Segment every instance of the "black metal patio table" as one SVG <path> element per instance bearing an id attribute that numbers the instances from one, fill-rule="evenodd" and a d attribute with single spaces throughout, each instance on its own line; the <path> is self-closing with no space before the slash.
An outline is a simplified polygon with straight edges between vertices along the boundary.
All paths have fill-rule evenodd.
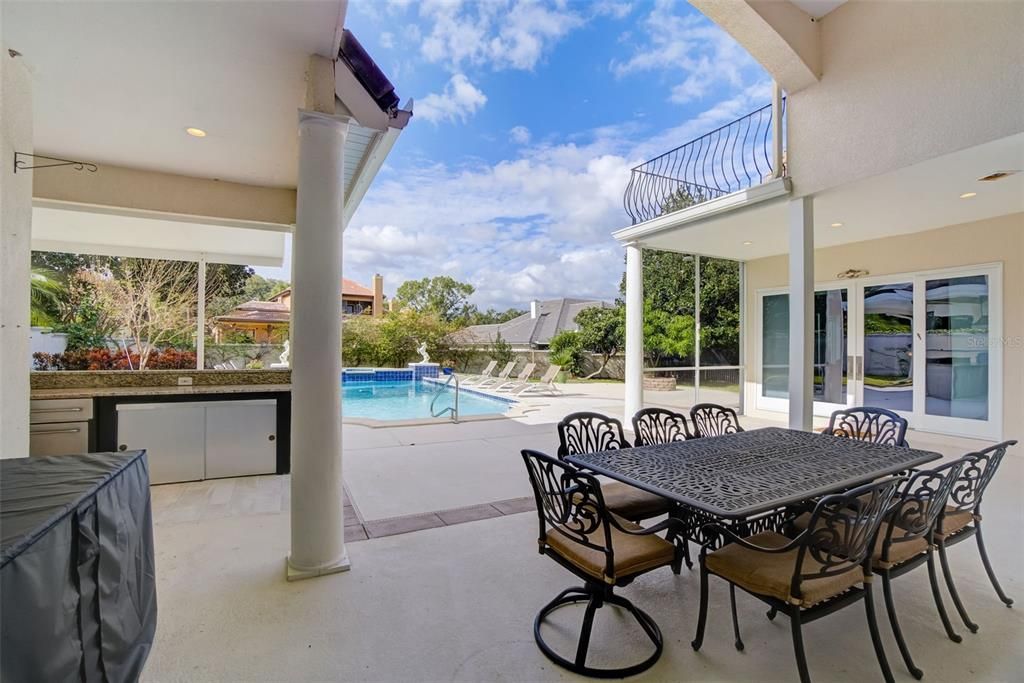
<path id="1" fill-rule="evenodd" d="M 817 433 L 772 427 L 672 443 L 568 456 L 567 462 L 665 497 L 679 504 L 694 528 L 704 521 L 720 520 L 743 525 L 750 532 L 773 528 L 780 517 L 778 512 L 788 506 L 829 493 L 844 490 L 939 459 L 941 454 L 929 451 L 880 445 Z"/>

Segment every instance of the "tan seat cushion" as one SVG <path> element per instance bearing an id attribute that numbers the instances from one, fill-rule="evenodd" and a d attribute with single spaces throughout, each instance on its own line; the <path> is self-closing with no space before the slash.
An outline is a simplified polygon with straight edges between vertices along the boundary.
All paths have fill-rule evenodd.
<path id="1" fill-rule="evenodd" d="M 953 507 L 947 507 L 944 514 L 936 528 L 935 533 L 936 537 L 944 537 L 952 535 L 965 528 L 974 521 L 973 513 L 969 510 L 956 511 Z"/>
<path id="2" fill-rule="evenodd" d="M 671 563 L 675 552 L 673 544 L 654 534 L 646 535 L 634 535 L 626 533 L 612 526 L 611 533 L 614 562 L 613 576 L 606 576 L 606 557 L 603 551 L 587 547 L 560 532 L 556 528 L 548 530 L 546 537 L 547 545 L 565 559 L 591 576 L 609 583 Z M 606 541 L 603 523 L 588 536 L 589 542 L 603 547 Z M 624 528 L 639 530 L 643 528 L 622 518 L 615 517 Z"/>
<path id="3" fill-rule="evenodd" d="M 872 555 L 872 565 L 877 568 L 888 569 L 900 564 L 927 550 L 928 546 L 927 540 L 922 537 L 913 540 L 893 542 L 890 546 L 889 557 L 884 563 L 881 559 L 887 528 L 884 523 L 878 533 Z M 810 523 L 811 513 L 804 513 L 794 520 L 793 525 L 799 531 L 805 530 Z M 897 539 L 904 533 L 898 530 L 893 533 L 893 539 Z"/>
<path id="4" fill-rule="evenodd" d="M 768 553 L 751 550 L 733 542 L 707 555 L 706 564 L 708 570 L 753 593 L 773 597 L 790 603 L 808 607 L 844 592 L 863 581 L 862 568 L 854 564 L 847 570 L 837 574 L 813 579 L 803 579 L 800 588 L 802 596 L 799 600 L 789 594 L 798 554 L 798 548 L 782 553 Z M 766 531 L 746 539 L 749 543 L 766 548 L 779 548 L 789 543 L 790 539 L 778 533 Z M 801 570 L 802 574 L 813 574 L 823 566 L 807 553 L 804 558 Z"/>
<path id="5" fill-rule="evenodd" d="M 631 520 L 642 520 L 670 512 L 671 502 L 660 496 L 621 482 L 610 482 L 602 485 L 601 489 L 607 508 L 619 516 Z"/>

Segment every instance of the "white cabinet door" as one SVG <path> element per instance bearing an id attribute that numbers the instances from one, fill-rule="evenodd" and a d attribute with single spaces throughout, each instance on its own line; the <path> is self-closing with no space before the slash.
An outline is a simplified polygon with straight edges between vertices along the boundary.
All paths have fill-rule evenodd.
<path id="1" fill-rule="evenodd" d="M 221 402 L 206 404 L 206 478 L 230 477 L 259 474 L 272 474 L 276 472 L 276 400 L 261 400 Z"/>
<path id="2" fill-rule="evenodd" d="M 205 406 L 186 403 L 158 403 L 154 404 L 122 404 L 117 406 L 117 441 L 119 450 L 145 449 L 148 454 L 151 484 L 201 480 L 205 474 Z"/>

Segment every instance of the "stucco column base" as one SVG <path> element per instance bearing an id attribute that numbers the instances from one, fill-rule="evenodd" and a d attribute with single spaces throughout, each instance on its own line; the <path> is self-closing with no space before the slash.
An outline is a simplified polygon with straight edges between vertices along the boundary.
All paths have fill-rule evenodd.
<path id="1" fill-rule="evenodd" d="M 344 572 L 351 569 L 351 564 L 346 551 L 342 557 L 337 561 L 328 565 L 311 569 L 296 567 L 292 565 L 290 553 L 286 558 L 286 580 L 290 582 L 331 574 Z"/>

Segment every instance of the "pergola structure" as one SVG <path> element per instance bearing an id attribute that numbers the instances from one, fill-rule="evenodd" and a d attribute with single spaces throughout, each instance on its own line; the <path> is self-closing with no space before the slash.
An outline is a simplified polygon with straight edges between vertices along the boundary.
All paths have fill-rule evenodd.
<path id="1" fill-rule="evenodd" d="M 223 263 L 280 265 L 285 234 L 291 232 L 294 303 L 292 307 L 292 543 L 287 565 L 289 578 L 315 576 L 349 567 L 343 541 L 340 405 L 340 302 L 336 287 L 342 276 L 342 231 L 412 115 L 409 105 L 402 109 L 391 85 L 344 27 L 347 0 L 276 3 L 5 3 L 3 7 L 2 106 L 2 232 L 0 236 L 0 355 L 3 388 L 0 409 L 0 449 L 7 458 L 28 454 L 29 370 L 29 277 L 32 248 Z"/>

